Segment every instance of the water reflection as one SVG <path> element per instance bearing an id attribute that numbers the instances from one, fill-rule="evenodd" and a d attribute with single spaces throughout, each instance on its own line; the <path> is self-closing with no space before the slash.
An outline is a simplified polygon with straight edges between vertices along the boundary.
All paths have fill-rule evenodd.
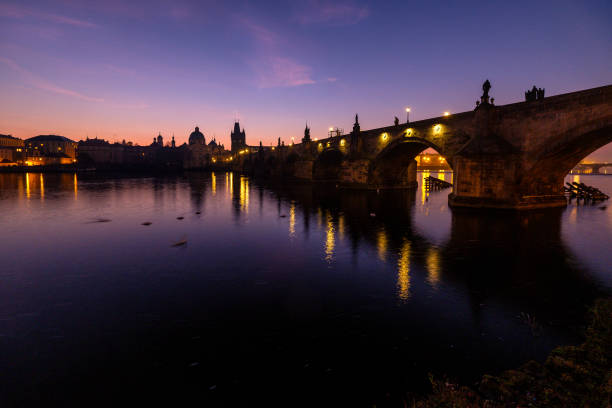
<path id="1" fill-rule="evenodd" d="M 379 261 L 385 263 L 390 259 L 397 259 L 397 295 L 401 302 L 413 298 L 414 270 L 430 290 L 436 290 L 443 284 L 453 284 L 457 278 L 465 282 L 472 307 L 487 301 L 489 297 L 508 296 L 511 287 L 512 296 L 541 297 L 542 293 L 533 293 L 531 289 L 546 287 L 546 298 L 560 300 L 566 296 L 572 296 L 572 290 L 593 294 L 593 286 L 573 265 L 573 256 L 561 241 L 561 220 L 564 209 L 516 214 L 484 214 L 480 212 L 453 211 L 443 243 L 427 237 L 427 232 L 414 229 L 414 191 L 394 192 L 341 192 L 337 190 L 314 187 L 314 191 L 307 194 L 297 189 L 285 188 L 277 194 L 289 203 L 291 209 L 299 208 L 308 213 L 314 212 L 319 227 L 325 230 L 324 258 L 328 263 L 336 260 L 337 247 L 346 240 L 353 254 L 372 246 Z M 551 282 L 557 274 L 563 274 L 564 290 L 550 293 Z M 435 192 L 441 194 L 445 199 L 445 192 Z M 419 291 L 425 287 L 418 285 Z"/>
<path id="2" fill-rule="evenodd" d="M 26 195 L 27 199 L 30 199 L 31 194 L 30 191 L 30 180 L 29 182 L 30 177 L 29 173 L 25 173 L 26 189 Z"/>
<path id="3" fill-rule="evenodd" d="M 427 264 L 427 280 L 432 287 L 436 288 L 438 283 L 440 279 L 440 253 L 439 248 L 433 246 L 428 249 L 426 262 Z"/>
<path id="4" fill-rule="evenodd" d="M 297 396 L 307 390 L 324 390 L 340 396 L 352 395 L 361 402 L 397 383 L 401 391 L 427 383 L 427 372 L 445 373 L 468 383 L 485 372 L 497 372 L 533 358 L 541 360 L 555 345 L 578 341 L 586 309 L 595 297 L 611 292 L 605 283 L 612 257 L 606 245 L 612 236 L 612 210 L 586 206 L 517 214 L 450 211 L 446 205 L 447 190 L 425 194 L 421 191 L 347 191 L 319 186 L 270 186 L 233 173 L 217 174 L 198 173 L 160 177 L 118 178 L 81 174 L 37 174 L 0 176 L 0 228 L 12 235 L 4 243 L 0 288 L 0 331 L 5 348 L 14 352 L 0 353 L 0 380 L 23 392 L 46 381 L 50 391 L 85 383 L 78 370 L 63 370 L 85 360 L 92 370 L 112 379 L 117 367 L 124 367 L 132 378 L 159 378 L 168 383 L 219 384 L 230 396 L 245 392 L 243 386 L 265 391 L 270 383 Z M 543 329 L 537 339 L 518 316 L 529 312 Z M 171 247 L 172 241 L 186 235 L 190 244 L 180 249 Z M 202 217 L 175 218 L 193 209 L 202 210 Z M 99 215 L 113 221 L 105 223 L 88 222 Z M 41 373 L 35 386 L 29 373 Z M 108 344 L 116 346 L 111 354 L 104 354 Z M 150 227 L 141 226 L 142 221 L 153 221 Z M 253 198 L 260 211 L 252 211 Z"/>
<path id="5" fill-rule="evenodd" d="M 244 176 L 240 176 L 240 190 L 239 196 L 240 210 L 246 214 L 249 208 L 249 179 Z"/>
<path id="6" fill-rule="evenodd" d="M 291 204 L 289 214 L 289 236 L 291 239 L 295 238 L 296 233 L 295 228 L 296 210 L 294 201 L 292 201 Z"/>
<path id="7" fill-rule="evenodd" d="M 387 237 L 385 233 L 384 228 L 381 228 L 377 235 L 377 247 L 378 257 L 382 262 L 386 261 L 387 249 L 388 251 L 387 244 Z"/>
<path id="8" fill-rule="evenodd" d="M 329 263 L 333 262 L 335 243 L 335 228 L 331 214 L 327 212 L 326 219 L 326 228 L 325 251 L 325 260 Z"/>
<path id="9" fill-rule="evenodd" d="M 406 240 L 401 248 L 399 256 L 398 265 L 398 276 L 397 280 L 398 284 L 398 296 L 400 300 L 405 301 L 409 299 L 410 295 L 410 255 L 411 247 L 410 242 Z"/>

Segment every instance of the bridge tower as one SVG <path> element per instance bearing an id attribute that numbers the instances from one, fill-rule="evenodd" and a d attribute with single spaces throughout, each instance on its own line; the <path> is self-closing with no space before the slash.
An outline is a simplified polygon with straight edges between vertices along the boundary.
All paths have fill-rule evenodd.
<path id="1" fill-rule="evenodd" d="M 246 147 L 246 141 L 245 128 L 241 132 L 239 122 L 235 121 L 234 128 L 231 134 L 231 152 L 235 153 L 241 150 Z"/>

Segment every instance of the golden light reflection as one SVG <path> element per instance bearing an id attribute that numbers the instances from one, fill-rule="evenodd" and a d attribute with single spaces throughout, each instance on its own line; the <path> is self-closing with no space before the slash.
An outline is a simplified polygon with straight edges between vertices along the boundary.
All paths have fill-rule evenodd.
<path id="1" fill-rule="evenodd" d="M 215 194 L 216 196 L 216 176 L 214 172 L 212 172 L 211 175 L 211 189 L 213 197 Z"/>
<path id="2" fill-rule="evenodd" d="M 445 173 L 441 171 L 441 172 L 438 173 L 438 179 L 443 180 L 445 180 Z"/>
<path id="3" fill-rule="evenodd" d="M 410 297 L 410 262 L 411 246 L 410 242 L 406 240 L 403 245 L 400 251 L 398 262 L 398 279 L 397 277 L 398 294 L 399 298 L 404 301 L 408 300 Z"/>
<path id="4" fill-rule="evenodd" d="M 338 231 L 339 239 L 342 240 L 344 239 L 345 227 L 345 220 L 344 215 L 340 214 L 338 220 Z"/>
<path id="5" fill-rule="evenodd" d="M 26 197 L 29 199 L 31 195 L 30 186 L 29 177 L 29 173 L 25 173 L 26 189 Z"/>
<path id="6" fill-rule="evenodd" d="M 426 201 L 429 195 L 429 193 L 425 187 L 425 179 L 430 176 L 430 172 L 428 171 L 423 171 L 421 177 L 421 183 L 422 203 L 423 205 Z"/>
<path id="7" fill-rule="evenodd" d="M 381 261 L 385 261 L 386 259 L 387 250 L 388 244 L 387 237 L 385 232 L 383 228 L 378 232 L 377 239 L 377 248 L 378 256 Z"/>
<path id="8" fill-rule="evenodd" d="M 40 173 L 40 188 L 41 200 L 44 200 L 44 193 L 45 195 L 44 188 L 44 180 L 43 173 Z"/>
<path id="9" fill-rule="evenodd" d="M 431 247 L 428 251 L 426 260 L 427 270 L 428 275 L 427 280 L 433 287 L 437 287 L 437 285 L 440 279 L 440 256 L 439 249 L 435 247 Z"/>
<path id="10" fill-rule="evenodd" d="M 290 238 L 294 238 L 296 234 L 295 226 L 296 222 L 296 217 L 295 202 L 291 202 L 291 205 L 289 213 L 289 236 Z"/>
<path id="11" fill-rule="evenodd" d="M 573 182 L 580 183 L 580 175 L 573 175 L 572 180 Z"/>
<path id="12" fill-rule="evenodd" d="M 248 213 L 249 201 L 249 182 L 248 178 L 244 177 L 240 177 L 240 184 L 239 201 L 241 208 L 243 212 Z"/>
<path id="13" fill-rule="evenodd" d="M 228 184 L 229 194 L 231 197 L 233 194 L 233 173 L 231 172 L 227 173 L 229 174 Z"/>
<path id="14" fill-rule="evenodd" d="M 333 260 L 334 251 L 335 245 L 335 230 L 332 219 L 331 215 L 327 214 L 326 236 L 325 249 L 325 260 L 330 264 Z"/>
<path id="15" fill-rule="evenodd" d="M 77 175 L 78 174 L 74 173 L 73 178 L 74 191 L 74 195 L 75 201 L 78 197 L 78 190 Z"/>

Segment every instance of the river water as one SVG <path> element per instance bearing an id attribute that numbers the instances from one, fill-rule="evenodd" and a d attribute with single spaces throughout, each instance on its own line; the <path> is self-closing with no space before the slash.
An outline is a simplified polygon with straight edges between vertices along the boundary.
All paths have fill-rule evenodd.
<path id="1" fill-rule="evenodd" d="M 124 178 L 93 174 L 0 174 L 0 387 L 0 406 L 101 406 L 166 402 L 178 407 L 195 400 L 203 406 L 367 406 L 400 403 L 405 392 L 427 392 L 429 374 L 470 384 L 486 373 L 494 374 L 532 359 L 542 361 L 554 346 L 581 342 L 588 307 L 597 298 L 612 293 L 612 204 L 570 204 L 567 208 L 518 214 L 452 211 L 447 206 L 448 191 L 384 192 L 339 191 L 334 187 L 265 185 L 232 173 L 195 173 L 178 176 Z M 580 176 L 580 180 L 612 194 L 612 176 Z M 431 174 L 452 181 L 452 173 Z"/>

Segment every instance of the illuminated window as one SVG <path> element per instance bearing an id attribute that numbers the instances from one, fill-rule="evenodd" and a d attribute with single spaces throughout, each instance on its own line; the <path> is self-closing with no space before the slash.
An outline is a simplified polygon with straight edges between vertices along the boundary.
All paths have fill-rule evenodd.
<path id="1" fill-rule="evenodd" d="M 340 142 L 341 147 L 342 146 L 345 146 L 346 143 L 344 139 L 343 138 Z"/>

